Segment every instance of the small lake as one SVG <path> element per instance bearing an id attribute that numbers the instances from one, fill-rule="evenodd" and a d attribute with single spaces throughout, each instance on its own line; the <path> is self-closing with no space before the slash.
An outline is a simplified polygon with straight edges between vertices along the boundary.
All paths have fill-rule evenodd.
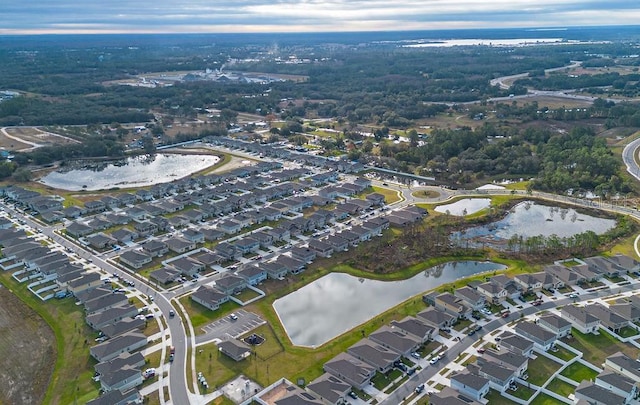
<path id="1" fill-rule="evenodd" d="M 89 191 L 116 188 L 142 187 L 168 182 L 182 178 L 216 164 L 219 160 L 218 156 L 208 155 L 157 154 L 151 156 L 145 154 L 116 161 L 102 162 L 96 162 L 95 167 L 52 172 L 38 181 L 51 187 L 72 191 L 87 190 Z"/>
<path id="2" fill-rule="evenodd" d="M 559 237 L 570 237 L 590 230 L 597 234 L 602 234 L 615 227 L 616 221 L 612 219 L 600 218 L 580 213 L 571 208 L 561 208 L 544 205 L 529 201 L 525 201 L 514 206 L 504 219 L 490 224 L 468 229 L 462 233 L 454 233 L 454 239 L 468 239 L 483 237 L 494 240 L 507 240 L 516 234 L 524 237 L 543 236 L 547 237 L 555 234 Z"/>
<path id="3" fill-rule="evenodd" d="M 274 302 L 273 306 L 293 344 L 301 346 L 317 347 L 365 322 L 370 319 L 412 297 L 457 279 L 485 272 L 506 269 L 503 265 L 491 262 L 464 261 L 466 262 L 451 262 L 430 268 L 409 279 L 400 281 L 381 281 L 359 278 L 343 273 L 331 273 Z"/>
<path id="4" fill-rule="evenodd" d="M 434 210 L 440 213 L 448 213 L 455 216 L 463 216 L 472 214 L 480 211 L 484 209 L 489 207 L 491 200 L 487 198 L 466 198 L 449 204 L 437 206 Z"/>

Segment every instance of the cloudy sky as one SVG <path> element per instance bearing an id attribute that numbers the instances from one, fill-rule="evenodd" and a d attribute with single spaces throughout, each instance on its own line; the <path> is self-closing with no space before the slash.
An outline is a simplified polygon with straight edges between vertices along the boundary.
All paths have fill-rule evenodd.
<path id="1" fill-rule="evenodd" d="M 0 34 L 80 33 L 173 33 L 240 32 L 289 32 L 358 31 L 475 28 L 543 27 L 591 25 L 636 25 L 640 20 L 640 1 L 634 0 L 230 0 L 0 0 Z"/>

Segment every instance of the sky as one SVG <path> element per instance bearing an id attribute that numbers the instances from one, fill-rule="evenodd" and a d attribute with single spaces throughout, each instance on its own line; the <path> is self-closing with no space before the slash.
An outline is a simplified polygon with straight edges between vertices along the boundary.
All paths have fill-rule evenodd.
<path id="1" fill-rule="evenodd" d="M 640 1 L 636 0 L 100 0 L 0 0 L 0 34 L 99 33 L 202 33 L 384 31 L 477 28 L 561 27 L 572 26 L 637 25 L 640 20 Z"/>

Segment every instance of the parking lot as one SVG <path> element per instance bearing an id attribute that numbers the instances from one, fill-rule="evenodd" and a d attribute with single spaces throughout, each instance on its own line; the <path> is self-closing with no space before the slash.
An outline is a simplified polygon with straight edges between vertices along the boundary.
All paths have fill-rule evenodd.
<path id="1" fill-rule="evenodd" d="M 196 336 L 196 342 L 199 343 L 205 341 L 209 341 L 213 339 L 220 339 L 220 340 L 231 337 L 236 338 L 258 327 L 266 322 L 256 314 L 241 309 L 235 312 L 237 320 L 233 320 L 228 315 L 213 322 L 201 328 L 205 333 L 205 335 Z"/>

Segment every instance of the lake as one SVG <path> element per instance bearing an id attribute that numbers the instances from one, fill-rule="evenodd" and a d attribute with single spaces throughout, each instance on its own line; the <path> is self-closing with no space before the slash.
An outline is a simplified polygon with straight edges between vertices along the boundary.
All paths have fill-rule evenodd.
<path id="1" fill-rule="evenodd" d="M 219 162 L 220 157 L 211 155 L 156 154 L 151 156 L 147 155 L 140 155 L 116 161 L 102 162 L 96 163 L 97 167 L 93 168 L 86 168 L 52 172 L 39 180 L 43 184 L 55 188 L 74 191 L 85 190 L 89 191 L 116 188 L 143 187 L 173 181 L 207 168 Z"/>
<path id="2" fill-rule="evenodd" d="M 294 345 L 313 347 L 319 346 L 412 297 L 458 279 L 485 272 L 505 269 L 506 266 L 491 262 L 464 261 L 446 263 L 426 270 L 409 279 L 398 281 L 382 281 L 359 278 L 343 273 L 331 273 L 274 302 L 273 306 L 289 337 Z"/>
<path id="3" fill-rule="evenodd" d="M 616 220 L 596 217 L 581 213 L 572 208 L 562 208 L 539 204 L 531 201 L 526 201 L 515 205 L 503 219 L 489 224 L 468 229 L 462 233 L 458 232 L 453 234 L 453 239 L 471 239 L 481 237 L 492 240 L 507 240 L 516 234 L 524 237 L 543 236 L 547 237 L 555 234 L 559 237 L 568 237 L 591 230 L 597 234 L 602 234 L 615 227 Z"/>
<path id="4" fill-rule="evenodd" d="M 451 215 L 458 216 L 463 216 L 472 214 L 480 211 L 484 209 L 489 207 L 491 200 L 488 198 L 467 198 L 460 200 L 453 203 L 437 206 L 434 210 L 440 213 L 447 213 Z"/>

